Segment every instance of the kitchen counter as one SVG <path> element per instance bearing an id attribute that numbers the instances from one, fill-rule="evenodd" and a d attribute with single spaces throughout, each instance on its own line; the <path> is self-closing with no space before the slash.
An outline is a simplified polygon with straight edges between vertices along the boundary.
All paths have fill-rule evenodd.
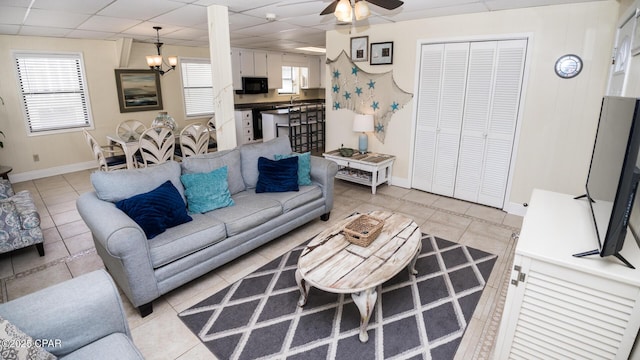
<path id="1" fill-rule="evenodd" d="M 279 115 L 287 114 L 295 112 L 300 112 L 315 111 L 324 104 L 312 103 L 300 103 L 302 104 L 286 105 L 278 106 L 275 110 L 270 110 L 262 111 L 262 114 Z"/>
<path id="2" fill-rule="evenodd" d="M 288 101 L 272 102 L 249 103 L 237 104 L 234 105 L 235 110 L 242 110 L 260 108 L 269 109 L 274 109 L 292 106 L 293 105 L 295 106 L 303 104 L 321 104 L 325 103 L 325 99 L 307 99 L 303 100 L 299 100 L 292 103 Z"/>

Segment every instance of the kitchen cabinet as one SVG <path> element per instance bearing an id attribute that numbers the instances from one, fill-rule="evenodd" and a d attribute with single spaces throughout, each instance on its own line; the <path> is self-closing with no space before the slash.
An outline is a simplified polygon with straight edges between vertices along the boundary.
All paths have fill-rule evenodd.
<path id="1" fill-rule="evenodd" d="M 321 88 L 321 57 L 317 56 L 310 56 L 308 60 L 309 65 L 308 66 L 308 88 L 313 89 Z"/>
<path id="2" fill-rule="evenodd" d="M 575 199 L 570 195 L 535 189 L 532 195 L 515 251 L 510 283 L 494 352 L 494 359 L 627 359 L 633 347 L 640 324 L 640 278 L 637 270 L 629 268 L 612 256 L 602 258 L 597 255 L 580 258 L 571 255 L 598 247 L 598 243 L 587 199 Z M 634 238 L 629 230 L 621 253 L 628 261 L 636 266 L 640 265 L 640 251 Z"/>
<path id="3" fill-rule="evenodd" d="M 256 51 L 244 49 L 231 49 L 232 74 L 233 90 L 242 90 L 242 77 L 267 77 L 267 72 L 268 68 L 267 63 L 267 52 L 263 51 Z"/>
<path id="4" fill-rule="evenodd" d="M 282 53 L 267 52 L 266 56 L 267 66 L 267 71 L 268 83 L 269 89 L 278 89 L 282 88 Z"/>
<path id="5" fill-rule="evenodd" d="M 234 114 L 236 126 L 236 133 L 237 145 L 249 144 L 258 141 L 254 139 L 253 122 L 252 110 L 235 110 Z"/>

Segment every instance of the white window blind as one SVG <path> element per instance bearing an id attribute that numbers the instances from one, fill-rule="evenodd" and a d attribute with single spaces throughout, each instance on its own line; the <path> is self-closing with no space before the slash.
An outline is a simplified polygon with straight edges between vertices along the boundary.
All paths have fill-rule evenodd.
<path id="1" fill-rule="evenodd" d="M 28 130 L 32 134 L 46 131 L 70 129 L 90 126 L 91 122 L 88 98 L 89 98 L 85 80 L 82 58 L 80 53 L 62 53 L 56 54 L 24 52 L 15 52 L 14 54 Z"/>
<path id="2" fill-rule="evenodd" d="M 186 116 L 202 116 L 213 115 L 214 111 L 214 103 L 212 73 L 210 61 L 207 59 L 182 58 L 181 61 L 181 68 L 184 100 Z"/>

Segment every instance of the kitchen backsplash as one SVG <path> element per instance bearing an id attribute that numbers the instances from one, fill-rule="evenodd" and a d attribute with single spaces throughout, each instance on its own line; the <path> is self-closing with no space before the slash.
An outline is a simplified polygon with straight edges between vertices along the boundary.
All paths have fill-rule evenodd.
<path id="1" fill-rule="evenodd" d="M 234 104 L 247 104 L 262 103 L 282 102 L 291 101 L 292 95 L 278 95 L 277 90 L 273 89 L 266 94 L 246 94 L 242 95 L 234 94 Z M 300 95 L 293 95 L 293 96 L 296 101 L 314 99 L 325 99 L 325 89 L 307 89 L 301 91 Z"/>

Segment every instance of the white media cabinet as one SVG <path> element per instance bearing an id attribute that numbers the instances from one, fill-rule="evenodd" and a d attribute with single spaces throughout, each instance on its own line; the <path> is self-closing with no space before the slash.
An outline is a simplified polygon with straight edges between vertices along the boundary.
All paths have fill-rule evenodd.
<path id="1" fill-rule="evenodd" d="M 640 327 L 640 251 L 635 240 L 629 231 L 621 254 L 638 269 L 628 268 L 613 256 L 602 258 L 598 255 L 578 258 L 571 255 L 598 248 L 597 241 L 587 199 L 576 200 L 570 195 L 540 190 L 534 190 L 515 251 L 514 262 L 496 346 L 494 350 L 494 359 L 628 359 Z"/>

